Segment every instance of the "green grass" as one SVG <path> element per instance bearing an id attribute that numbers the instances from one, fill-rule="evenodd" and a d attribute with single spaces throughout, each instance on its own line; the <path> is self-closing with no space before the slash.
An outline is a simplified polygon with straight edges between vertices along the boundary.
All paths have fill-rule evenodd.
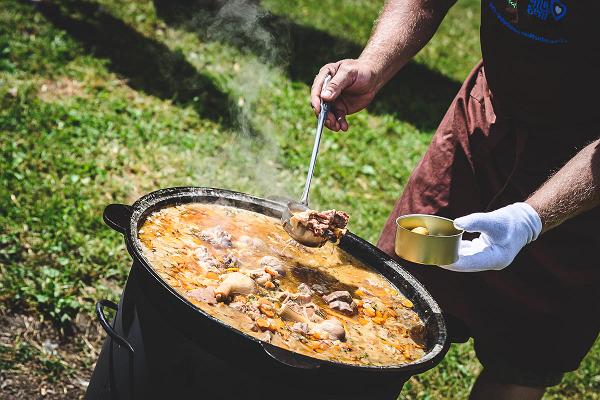
<path id="1" fill-rule="evenodd" d="M 300 195 L 314 127 L 314 118 L 308 106 L 309 83 L 321 63 L 356 54 L 367 39 L 382 2 L 359 0 L 344 2 L 344 8 L 332 0 L 264 1 L 261 9 L 251 8 L 243 15 L 256 16 L 267 25 L 226 24 L 236 14 L 197 12 L 193 19 L 169 13 L 169 7 L 155 9 L 152 2 L 107 0 L 97 3 L 62 2 L 62 6 L 37 9 L 26 3 L 4 0 L 0 12 L 0 300 L 3 307 L 16 312 L 39 313 L 68 334 L 78 313 L 91 314 L 95 300 L 106 297 L 116 300 L 126 277 L 129 261 L 120 236 L 105 227 L 101 218 L 103 207 L 112 202 L 130 203 L 150 190 L 177 185 L 217 186 L 262 195 Z M 311 203 L 348 210 L 352 216 L 352 230 L 373 242 L 410 173 L 425 150 L 433 132 L 458 85 L 479 58 L 478 0 L 459 0 L 429 46 L 417 57 L 417 61 L 383 93 L 371 110 L 350 117 L 351 132 L 344 134 L 325 133 L 313 187 Z M 402 395 L 409 399 L 465 398 L 479 368 L 470 343 L 454 347 L 439 367 L 410 381 Z M 596 345 L 581 367 L 548 393 L 547 398 L 597 398 L 600 390 L 600 346 Z M 3 370 L 38 355 L 25 344 L 14 347 L 9 358 L 0 356 Z M 50 379 L 66 367 L 50 358 L 42 370 Z"/>

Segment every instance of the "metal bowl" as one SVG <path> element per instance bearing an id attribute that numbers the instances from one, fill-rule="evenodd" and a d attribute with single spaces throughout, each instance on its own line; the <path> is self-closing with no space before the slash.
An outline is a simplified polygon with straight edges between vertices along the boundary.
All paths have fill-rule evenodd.
<path id="1" fill-rule="evenodd" d="M 395 251 L 398 256 L 404 259 L 418 264 L 437 265 L 446 265 L 454 263 L 458 258 L 458 250 L 460 241 L 464 231 L 456 228 L 452 220 L 438 216 L 421 214 L 411 214 L 397 218 L 396 222 L 397 226 L 395 241 Z M 425 227 L 429 231 L 428 235 L 410 231 L 417 227 Z"/>

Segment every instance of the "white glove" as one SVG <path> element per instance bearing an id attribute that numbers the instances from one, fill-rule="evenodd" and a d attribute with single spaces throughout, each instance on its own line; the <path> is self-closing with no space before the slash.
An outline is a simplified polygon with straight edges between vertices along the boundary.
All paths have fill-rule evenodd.
<path id="1" fill-rule="evenodd" d="M 475 213 L 456 219 L 453 224 L 458 228 L 470 232 L 481 232 L 480 236 L 472 241 L 462 240 L 459 249 L 459 258 L 455 263 L 441 267 L 449 270 L 463 272 L 475 272 L 489 270 L 500 270 L 508 266 L 514 259 L 523 247 L 537 238 L 542 230 L 542 222 L 537 212 L 527 203 L 522 202 L 512 204 L 489 213 Z"/>

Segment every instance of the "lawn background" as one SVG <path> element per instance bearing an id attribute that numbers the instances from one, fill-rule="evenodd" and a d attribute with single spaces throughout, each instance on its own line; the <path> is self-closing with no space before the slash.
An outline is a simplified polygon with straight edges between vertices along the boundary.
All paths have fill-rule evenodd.
<path id="1" fill-rule="evenodd" d="M 0 0 L 0 367 L 3 383 L 0 397 L 79 398 L 97 355 L 99 339 L 94 337 L 93 304 L 100 298 L 118 299 L 130 263 L 120 236 L 101 223 L 102 207 L 112 202 L 130 203 L 147 192 L 163 187 L 186 185 L 223 187 L 259 195 L 297 196 L 301 191 L 315 122 L 308 103 L 310 82 L 322 63 L 360 54 L 382 2 L 363 0 L 339 2 L 331 0 L 273 1 L 253 2 L 234 0 L 218 11 L 187 0 L 173 1 L 26 2 Z M 373 243 L 409 175 L 424 152 L 436 126 L 467 73 L 480 57 L 478 37 L 479 1 L 459 0 L 430 44 L 416 58 L 379 96 L 371 108 L 349 118 L 351 130 L 346 134 L 325 133 L 313 187 L 312 204 L 347 210 L 352 216 L 351 229 Z M 454 346 L 439 367 L 408 382 L 402 395 L 405 399 L 464 399 L 480 367 L 469 344 Z M 578 371 L 571 374 L 545 398 L 600 398 L 600 348 L 597 343 Z"/>

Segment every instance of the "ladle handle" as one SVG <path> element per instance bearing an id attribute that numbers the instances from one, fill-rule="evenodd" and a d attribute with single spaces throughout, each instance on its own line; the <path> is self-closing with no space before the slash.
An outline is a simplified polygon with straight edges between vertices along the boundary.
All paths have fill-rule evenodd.
<path id="1" fill-rule="evenodd" d="M 300 202 L 300 203 L 308 207 L 308 198 L 313 175 L 321 139 L 324 123 L 331 108 L 331 103 L 325 102 L 321 98 L 320 103 L 320 113 L 319 113 L 313 148 L 308 171 L 304 190 Z M 331 75 L 328 74 L 325 79 L 322 87 L 322 91 L 325 89 L 331 79 Z"/>

